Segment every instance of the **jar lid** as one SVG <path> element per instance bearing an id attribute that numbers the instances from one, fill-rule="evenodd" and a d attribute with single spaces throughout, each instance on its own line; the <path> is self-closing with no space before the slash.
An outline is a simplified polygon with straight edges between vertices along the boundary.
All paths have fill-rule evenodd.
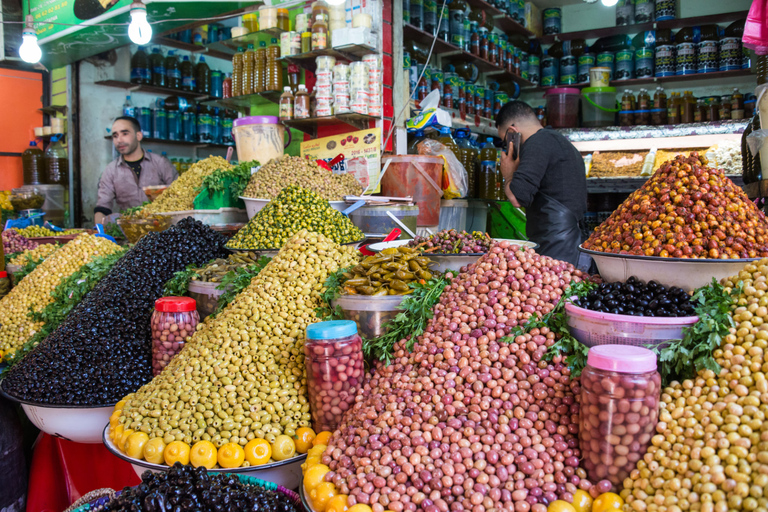
<path id="1" fill-rule="evenodd" d="M 279 13 L 277 14 L 282 14 L 287 16 L 288 14 L 288 9 L 286 8 L 278 8 L 277 12 Z"/>
<path id="2" fill-rule="evenodd" d="M 545 95 L 566 94 L 572 94 L 579 95 L 581 91 L 577 88 L 561 87 L 563 88 L 551 88 L 546 90 Z"/>
<path id="3" fill-rule="evenodd" d="M 256 124 L 279 124 L 279 119 L 275 116 L 250 116 L 239 118 L 233 121 L 233 126 L 240 126 Z"/>
<path id="4" fill-rule="evenodd" d="M 173 312 L 188 312 L 196 310 L 196 300 L 190 297 L 183 297 L 171 296 L 169 297 L 163 297 L 155 301 L 155 311 L 166 313 Z"/>
<path id="5" fill-rule="evenodd" d="M 601 93 L 616 93 L 616 87 L 586 87 L 581 90 L 582 94 Z M 591 69 L 596 69 L 595 67 Z"/>
<path id="6" fill-rule="evenodd" d="M 0 279 L 2 278 L 6 278 L 7 276 L 7 271 L 0 271 Z"/>
<path id="7" fill-rule="evenodd" d="M 587 364 L 592 367 L 597 369 L 622 373 L 644 373 L 657 370 L 657 359 L 655 354 L 650 350 L 643 347 L 623 345 L 599 345 L 589 348 Z"/>
<path id="8" fill-rule="evenodd" d="M 310 324 L 306 329 L 306 339 L 311 340 L 336 339 L 345 338 L 357 334 L 357 326 L 355 322 L 350 320 L 337 320 L 333 321 L 328 321 Z"/>

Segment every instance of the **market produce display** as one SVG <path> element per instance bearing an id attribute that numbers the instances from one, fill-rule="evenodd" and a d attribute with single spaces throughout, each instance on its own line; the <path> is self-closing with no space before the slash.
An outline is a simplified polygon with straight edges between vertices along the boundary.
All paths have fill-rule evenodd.
<path id="1" fill-rule="evenodd" d="M 410 247 L 401 246 L 397 248 L 388 248 L 375 255 L 367 257 L 357 265 L 342 274 L 341 279 L 343 294 L 348 295 L 358 294 L 375 296 L 394 295 L 406 295 L 412 293 L 413 289 L 408 284 L 415 282 L 424 283 L 432 278 L 432 272 L 428 269 L 431 262 L 428 257 L 420 256 L 419 251 Z"/>
<path id="2" fill-rule="evenodd" d="M 714 145 L 705 151 L 705 155 L 711 166 L 722 168 L 727 175 L 742 175 L 742 154 L 739 141 L 725 140 Z"/>
<path id="3" fill-rule="evenodd" d="M 753 258 L 768 256 L 768 224 L 764 213 L 749 200 L 744 192 L 725 176 L 722 170 L 709 168 L 696 155 L 689 158 L 679 157 L 665 164 L 639 189 L 632 193 L 610 217 L 597 228 L 583 245 L 587 249 L 608 253 L 664 257 L 722 259 Z"/>
<path id="4" fill-rule="evenodd" d="M 684 510 L 733 511 L 768 510 L 768 398 L 768 361 L 765 354 L 768 347 L 768 283 L 768 258 L 749 264 L 737 275 L 722 281 L 728 292 L 735 290 L 739 292 L 731 313 L 736 326 L 712 352 L 718 367 L 700 370 L 693 379 L 672 382 L 662 392 L 658 424 L 649 449 L 625 481 L 621 495 L 626 501 L 629 510 L 668 512 Z"/>
<path id="5" fill-rule="evenodd" d="M 578 434 L 578 380 L 572 380 L 559 354 L 549 363 L 542 358 L 555 340 L 555 333 L 544 327 L 502 342 L 512 329 L 535 313 L 545 314 L 553 308 L 569 282 L 582 280 L 582 274 L 571 265 L 541 256 L 530 250 L 515 250 L 508 240 L 493 244 L 489 253 L 452 280 L 434 309 L 435 314 L 422 337 L 398 341 L 392 366 L 378 365 L 330 441 L 320 461 L 332 471 L 323 480 L 333 485 L 332 492 L 348 496 L 347 505 L 368 504 L 398 512 L 405 510 L 482 510 L 498 509 L 539 512 L 558 499 L 571 502 L 578 490 L 592 487 L 579 463 Z"/>
<path id="6" fill-rule="evenodd" d="M 124 489 L 120 495 L 107 503 L 103 510 L 107 512 L 165 512 L 169 510 L 191 510 L 219 512 L 234 511 L 298 512 L 303 510 L 286 493 L 268 489 L 245 477 L 234 475 L 215 474 L 207 473 L 204 468 L 194 468 L 176 463 L 169 471 L 161 473 L 145 472 L 142 476 L 142 483 L 138 486 Z"/>
<path id="7" fill-rule="evenodd" d="M 228 169 L 232 166 L 224 158 L 211 156 L 195 163 L 177 179 L 154 201 L 142 207 L 135 215 L 144 217 L 159 213 L 194 210 L 194 198 L 198 195 L 204 178 L 218 169 Z"/>
<path id="8" fill-rule="evenodd" d="M 13 210 L 13 206 L 10 201 L 10 197 L 12 193 L 9 189 L 4 191 L 0 191 L 0 210 Z"/>
<path id="9" fill-rule="evenodd" d="M 0 302 L 0 358 L 6 358 L 22 346 L 43 324 L 32 319 L 30 313 L 39 312 L 54 299 L 50 294 L 61 282 L 95 257 L 106 255 L 120 250 L 119 246 L 105 239 L 86 234 L 82 234 L 69 243 L 62 247 L 40 264 L 14 287 Z"/>
<path id="10" fill-rule="evenodd" d="M 8 263 L 12 265 L 24 266 L 26 264 L 31 261 L 43 260 L 49 256 L 59 248 L 60 246 L 56 244 L 40 244 L 37 248 L 24 251 L 9 260 Z"/>
<path id="11" fill-rule="evenodd" d="M 10 197 L 10 202 L 14 210 L 18 212 L 29 209 L 38 209 L 42 207 L 46 200 L 45 196 L 37 193 L 31 194 L 32 195 L 26 194 L 20 195 L 12 194 Z"/>
<path id="12" fill-rule="evenodd" d="M 592 154 L 592 158 L 588 177 L 593 178 L 620 177 L 630 177 L 639 176 L 642 170 L 643 164 L 648 152 L 608 152 L 596 151 Z"/>
<path id="13" fill-rule="evenodd" d="M 442 254 L 476 254 L 489 252 L 488 251 L 494 240 L 486 233 L 476 231 L 471 233 L 450 229 L 441 231 L 427 237 L 418 236 L 407 243 L 409 247 L 416 247 L 427 253 Z"/>
<path id="14" fill-rule="evenodd" d="M 329 203 L 314 192 L 293 185 L 285 188 L 228 241 L 227 247 L 231 249 L 252 250 L 279 249 L 292 237 L 301 230 L 306 230 L 324 235 L 337 243 L 343 244 L 361 241 L 365 236 L 347 217 L 331 207 Z"/>
<path id="15" fill-rule="evenodd" d="M 12 368 L 2 384 L 4 391 L 17 398 L 45 404 L 102 406 L 114 403 L 152 378 L 150 318 L 155 300 L 160 297 L 165 283 L 179 270 L 191 263 L 201 264 L 222 254 L 223 237 L 201 223 L 187 218 L 162 233 L 152 233 L 146 236 L 112 267 L 110 271 L 67 317 L 57 329 Z M 72 241 L 56 253 L 76 247 Z M 49 257 L 35 272 L 54 259 Z M 98 238 L 99 243 L 106 243 L 106 239 Z"/>
<path id="16" fill-rule="evenodd" d="M 335 174 L 321 167 L 315 162 L 302 157 L 286 155 L 278 159 L 274 159 L 262 167 L 252 176 L 248 185 L 243 193 L 244 197 L 266 199 L 275 199 L 284 188 L 295 185 L 307 190 L 314 192 L 320 197 L 329 201 L 342 201 L 346 195 L 359 195 L 363 192 L 363 188 L 352 173 L 342 174 Z"/>
<path id="17" fill-rule="evenodd" d="M 28 238 L 45 237 L 50 237 L 74 235 L 82 233 L 83 229 L 72 229 L 60 231 L 54 231 L 44 227 L 32 225 L 22 229 L 16 228 L 12 228 L 21 235 Z"/>
<path id="18" fill-rule="evenodd" d="M 309 426 L 311 419 L 304 362 L 304 345 L 306 326 L 316 321 L 315 310 L 320 304 L 323 284 L 330 273 L 356 263 L 359 254 L 352 248 L 338 245 L 324 236 L 304 230 L 295 235 L 238 296 L 217 317 L 207 317 L 181 351 L 157 377 L 134 393 L 129 394 L 117 405 L 110 421 L 110 435 L 117 445 L 132 457 L 172 465 L 175 460 L 198 465 L 193 459 L 177 458 L 202 442 L 217 454 L 213 459 L 221 468 L 264 464 L 270 460 L 282 460 L 293 455 L 297 447 L 291 437 L 300 433 L 301 428 Z M 126 450 L 134 436 L 146 437 L 143 450 Z"/>
<path id="19" fill-rule="evenodd" d="M 202 268 L 192 270 L 191 281 L 210 282 L 222 282 L 225 277 L 228 273 L 236 271 L 237 269 L 257 264 L 260 258 L 258 252 L 240 252 L 231 254 L 226 258 L 219 258 L 212 261 Z"/>
<path id="20" fill-rule="evenodd" d="M 35 249 L 39 244 L 38 242 L 30 240 L 17 232 L 15 229 L 8 229 L 3 231 L 2 230 L 3 251 L 6 256 L 11 254 L 28 250 Z"/>
<path id="21" fill-rule="evenodd" d="M 668 288 L 655 281 L 643 282 L 632 276 L 625 283 L 617 282 L 600 284 L 598 289 L 591 292 L 584 298 L 575 298 L 572 304 L 587 309 L 607 313 L 635 316 L 664 317 L 679 317 L 692 316 L 694 312 L 694 306 L 689 295 L 682 289 L 678 287 L 672 287 Z"/>

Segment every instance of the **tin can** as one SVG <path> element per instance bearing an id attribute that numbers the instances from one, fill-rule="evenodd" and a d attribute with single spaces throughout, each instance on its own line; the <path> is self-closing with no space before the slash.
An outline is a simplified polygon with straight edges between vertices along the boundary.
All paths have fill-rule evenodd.
<path id="1" fill-rule="evenodd" d="M 521 51 L 520 54 L 520 71 L 519 73 L 521 78 L 525 80 L 530 80 L 529 61 L 527 52 Z"/>
<path id="2" fill-rule="evenodd" d="M 528 79 L 532 84 L 537 85 L 539 84 L 541 79 L 540 70 L 541 64 L 541 60 L 540 56 L 533 54 L 528 54 Z"/>
<path id="3" fill-rule="evenodd" d="M 696 43 L 680 43 L 676 45 L 676 66 L 675 75 L 685 75 L 694 74 L 697 72 L 696 65 Z"/>
<path id="4" fill-rule="evenodd" d="M 577 58 L 571 55 L 565 55 L 560 60 L 560 85 L 566 85 L 575 84 L 577 80 Z"/>
<path id="5" fill-rule="evenodd" d="M 578 58 L 578 62 L 577 83 L 589 83 L 589 70 L 593 67 L 595 67 L 596 58 L 595 54 L 589 53 L 585 53 Z"/>
<path id="6" fill-rule="evenodd" d="M 660 77 L 675 76 L 675 47 L 672 45 L 661 45 L 656 47 L 655 52 L 655 76 Z"/>
<path id="7" fill-rule="evenodd" d="M 544 10 L 542 14 L 543 20 L 543 27 L 544 35 L 552 35 L 561 33 L 561 29 L 562 13 L 560 8 L 549 8 Z"/>
<path id="8" fill-rule="evenodd" d="M 439 90 L 441 98 L 444 93 L 444 72 L 440 70 L 432 70 L 431 77 L 431 90 L 435 90 L 435 89 Z"/>
<path id="9" fill-rule="evenodd" d="M 509 101 L 509 96 L 505 93 L 497 92 L 494 97 L 494 102 L 493 113 L 494 119 L 498 115 L 499 111 L 503 105 Z"/>
<path id="10" fill-rule="evenodd" d="M 610 80 L 613 80 L 614 76 L 614 54 L 611 52 L 602 52 L 596 56 L 596 67 L 605 67 L 610 69 Z"/>
<path id="11" fill-rule="evenodd" d="M 615 63 L 614 80 L 625 80 L 633 78 L 634 70 L 634 52 L 630 50 L 623 50 L 616 52 L 615 59 Z"/>
<path id="12" fill-rule="evenodd" d="M 559 61 L 557 58 L 550 56 L 546 56 L 541 59 L 541 85 L 545 87 L 550 87 L 558 85 L 559 75 Z"/>
<path id="13" fill-rule="evenodd" d="M 484 116 L 485 100 L 485 88 L 481 86 L 475 86 L 474 102 L 475 104 L 475 112 L 477 115 Z"/>
<path id="14" fill-rule="evenodd" d="M 467 115 L 475 115 L 475 95 L 476 85 L 469 83 L 465 83 L 465 106 Z"/>
<path id="15" fill-rule="evenodd" d="M 718 41 L 700 41 L 699 46 L 697 65 L 697 73 L 707 73 L 719 71 L 718 53 Z"/>
<path id="16" fill-rule="evenodd" d="M 742 46 L 741 39 L 737 37 L 725 37 L 720 40 L 719 69 L 721 71 L 737 70 L 742 68 Z"/>
<path id="17" fill-rule="evenodd" d="M 648 78 L 653 76 L 654 72 L 654 51 L 649 48 L 641 48 L 636 50 L 635 51 L 635 61 L 634 66 L 635 74 L 635 78 Z"/>

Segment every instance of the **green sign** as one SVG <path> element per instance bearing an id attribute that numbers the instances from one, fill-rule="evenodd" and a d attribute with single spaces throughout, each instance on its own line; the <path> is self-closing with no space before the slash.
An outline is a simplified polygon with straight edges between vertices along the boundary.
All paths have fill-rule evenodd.
<path id="1" fill-rule="evenodd" d="M 24 12 L 31 12 L 38 35 L 39 43 L 43 53 L 42 62 L 49 67 L 59 67 L 130 43 L 127 33 L 131 0 L 24 0 Z M 182 26 L 187 26 L 196 20 L 220 16 L 250 6 L 253 2 L 218 0 L 190 0 L 183 2 L 168 2 L 145 0 L 149 21 L 155 34 L 161 34 Z"/>

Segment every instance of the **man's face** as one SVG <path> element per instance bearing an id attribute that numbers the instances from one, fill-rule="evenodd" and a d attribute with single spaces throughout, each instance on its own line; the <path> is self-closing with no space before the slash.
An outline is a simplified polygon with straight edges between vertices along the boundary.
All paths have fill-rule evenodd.
<path id="1" fill-rule="evenodd" d="M 128 155 L 134 152 L 139 146 L 142 134 L 137 132 L 129 122 L 124 120 L 116 120 L 112 127 L 112 136 L 113 144 L 117 151 L 122 155 Z"/>

